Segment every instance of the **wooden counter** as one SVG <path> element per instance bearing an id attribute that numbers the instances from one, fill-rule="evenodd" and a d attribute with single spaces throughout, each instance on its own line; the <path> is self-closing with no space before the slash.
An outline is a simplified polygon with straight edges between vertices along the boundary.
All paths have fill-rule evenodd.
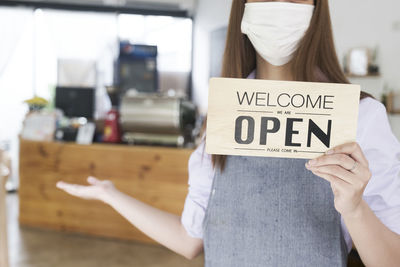
<path id="1" fill-rule="evenodd" d="M 69 232 L 75 232 L 93 235 L 140 241 L 153 243 L 153 241 L 145 236 L 110 207 L 100 202 L 83 200 L 71 196 L 56 188 L 57 181 L 61 180 L 72 183 L 87 184 L 86 180 L 89 175 L 113 181 L 118 189 L 138 199 L 161 209 L 180 215 L 182 211 L 188 187 L 188 176 L 187 171 L 188 159 L 193 150 L 158 147 L 131 146 L 100 144 L 86 146 L 68 143 L 61 143 L 37 142 L 20 140 L 20 187 L 19 191 L 20 205 L 20 212 L 19 221 L 23 225 L 46 228 Z"/>

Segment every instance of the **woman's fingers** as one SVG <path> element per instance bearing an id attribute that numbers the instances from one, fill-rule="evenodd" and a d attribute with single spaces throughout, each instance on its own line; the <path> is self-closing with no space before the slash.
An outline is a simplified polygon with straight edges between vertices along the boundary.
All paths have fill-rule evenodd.
<path id="1" fill-rule="evenodd" d="M 324 155 L 309 161 L 310 162 L 306 165 L 308 166 L 317 167 L 315 166 L 332 165 L 338 165 L 342 167 L 344 169 L 348 170 L 352 169 L 355 163 L 355 160 L 350 157 L 349 155 L 345 154 L 332 154 L 330 155 Z M 358 171 L 357 167 L 355 170 L 354 168 L 354 172 Z"/>
<path id="2" fill-rule="evenodd" d="M 315 170 L 321 173 L 323 173 L 333 175 L 344 181 L 349 184 L 353 184 L 357 182 L 357 176 L 347 170 L 346 170 L 340 166 L 336 165 L 322 165 L 324 166 L 311 167 L 310 170 Z"/>
<path id="3" fill-rule="evenodd" d="M 333 175 L 325 173 L 315 170 L 311 170 L 314 174 L 322 178 L 332 184 L 341 183 L 341 185 L 345 185 L 346 183 L 346 182 L 338 178 Z"/>
<path id="4" fill-rule="evenodd" d="M 96 185 L 100 183 L 101 181 L 92 176 L 90 176 L 87 178 L 87 182 L 92 185 Z"/>
<path id="5" fill-rule="evenodd" d="M 352 142 L 344 144 L 343 144 L 333 148 L 328 151 L 327 154 L 335 154 L 339 153 L 346 154 L 350 155 L 352 158 L 362 164 L 363 166 L 368 167 L 369 165 L 367 160 L 361 149 L 361 148 L 357 142 Z"/>
<path id="6" fill-rule="evenodd" d="M 363 182 L 368 182 L 371 176 L 369 168 L 353 159 L 349 155 L 345 154 L 332 154 L 324 155 L 309 161 L 306 165 L 306 169 L 313 169 L 328 173 L 333 174 L 352 184 L 359 183 L 358 179 Z"/>
<path id="7" fill-rule="evenodd" d="M 68 188 L 68 186 L 69 184 L 65 182 L 61 181 L 59 181 L 58 183 L 57 181 L 56 187 L 60 189 L 64 189 L 63 190 L 67 188 Z"/>
<path id="8" fill-rule="evenodd" d="M 100 180 L 94 177 L 90 176 L 86 179 L 89 184 L 88 186 L 74 184 L 70 184 L 62 181 L 59 181 L 56 185 L 58 188 L 63 190 L 69 194 L 80 198 L 87 199 L 100 200 L 104 202 L 106 197 L 108 193 L 115 189 L 115 188 L 112 182 L 108 180 Z"/>
<path id="9" fill-rule="evenodd" d="M 70 194 L 74 196 L 87 199 L 91 199 L 96 197 L 97 196 L 93 195 L 93 191 L 91 186 L 85 186 L 73 184 L 71 184 L 60 181 L 61 182 L 58 182 L 56 186 L 61 189 Z"/>
<path id="10" fill-rule="evenodd" d="M 337 176 L 321 172 L 315 170 L 311 172 L 315 173 L 314 174 L 324 179 L 330 183 L 335 195 L 336 195 L 340 192 L 347 190 L 347 188 L 351 185 L 338 177 Z"/>
<path id="11" fill-rule="evenodd" d="M 363 193 L 372 175 L 368 166 L 368 162 L 359 145 L 355 142 L 345 144 L 335 147 L 322 156 L 310 161 L 306 164 L 306 168 L 313 172 L 316 175 L 330 182 L 335 198 L 335 209 L 343 215 L 354 213 L 360 206 L 362 199 Z"/>

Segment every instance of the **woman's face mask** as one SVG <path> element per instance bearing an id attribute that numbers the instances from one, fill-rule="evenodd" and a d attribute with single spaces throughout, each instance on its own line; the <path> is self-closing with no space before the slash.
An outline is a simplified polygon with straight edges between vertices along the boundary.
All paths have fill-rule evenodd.
<path id="1" fill-rule="evenodd" d="M 259 55 L 271 64 L 275 66 L 281 66 L 286 64 L 292 59 L 294 54 L 298 47 L 299 43 L 304 36 L 310 24 L 314 9 L 314 4 L 303 4 L 288 2 L 266 2 L 252 2 L 246 3 L 244 14 L 241 27 L 242 33 L 247 35 Z"/>

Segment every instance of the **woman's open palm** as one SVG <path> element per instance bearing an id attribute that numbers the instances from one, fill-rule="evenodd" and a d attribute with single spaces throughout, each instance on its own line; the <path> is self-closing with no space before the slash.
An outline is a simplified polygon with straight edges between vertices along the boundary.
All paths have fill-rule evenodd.
<path id="1" fill-rule="evenodd" d="M 102 181 L 97 179 L 94 177 L 88 177 L 87 182 L 91 185 L 85 186 L 83 185 L 71 184 L 61 181 L 56 184 L 58 188 L 63 190 L 69 194 L 80 198 L 94 200 L 99 200 L 105 202 L 106 193 L 112 190 L 115 190 L 114 184 L 111 181 L 105 180 Z"/>

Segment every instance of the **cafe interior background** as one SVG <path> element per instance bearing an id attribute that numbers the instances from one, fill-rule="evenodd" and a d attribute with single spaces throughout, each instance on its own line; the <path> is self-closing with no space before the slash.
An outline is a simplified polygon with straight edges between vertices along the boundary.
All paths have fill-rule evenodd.
<path id="1" fill-rule="evenodd" d="M 189 261 L 163 248 L 144 236 L 109 207 L 101 203 L 77 199 L 62 192 L 54 186 L 58 180 L 84 184 L 88 175 L 112 180 L 120 190 L 157 207 L 177 214 L 181 213 L 187 191 L 187 160 L 198 142 L 200 129 L 207 109 L 208 79 L 219 75 L 231 0 L 83 0 L 50 0 L 32 1 L 0 1 L 0 130 L 1 195 L 0 202 L 0 266 L 50 266 L 203 266 L 203 256 Z M 400 2 L 396 0 L 379 1 L 367 0 L 330 0 L 331 10 L 336 47 L 343 68 L 352 83 L 360 84 L 363 89 L 385 104 L 393 132 L 400 138 Z M 348 266 L 361 266 L 354 250 Z"/>

